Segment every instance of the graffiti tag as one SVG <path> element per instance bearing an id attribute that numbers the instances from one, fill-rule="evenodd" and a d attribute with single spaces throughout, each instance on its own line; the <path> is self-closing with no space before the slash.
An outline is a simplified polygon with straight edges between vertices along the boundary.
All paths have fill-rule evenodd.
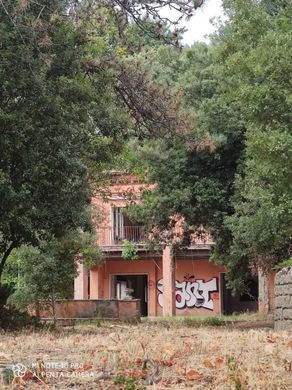
<path id="1" fill-rule="evenodd" d="M 200 279 L 193 281 L 181 281 L 183 282 L 176 281 L 176 309 L 193 308 L 205 308 L 211 310 L 214 308 L 213 301 L 210 296 L 210 293 L 218 291 L 217 282 L 217 278 L 215 277 L 210 280 L 206 282 Z M 161 307 L 163 307 L 163 279 L 159 279 L 157 283 L 158 295 L 158 302 Z"/>

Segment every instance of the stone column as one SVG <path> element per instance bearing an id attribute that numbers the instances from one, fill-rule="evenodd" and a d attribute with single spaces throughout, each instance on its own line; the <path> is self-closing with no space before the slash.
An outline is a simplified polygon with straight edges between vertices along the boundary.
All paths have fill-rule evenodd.
<path id="1" fill-rule="evenodd" d="M 163 251 L 163 259 L 162 263 L 163 267 L 163 316 L 173 316 L 176 314 L 175 299 L 175 262 L 173 252 L 173 248 L 167 245 Z"/>
<path id="2" fill-rule="evenodd" d="M 263 272 L 263 270 L 259 268 L 258 271 L 259 294 L 258 302 L 259 312 L 260 314 L 264 314 L 264 315 L 268 314 L 269 310 L 270 310 L 269 293 L 269 277 L 268 273 Z"/>
<path id="3" fill-rule="evenodd" d="M 78 273 L 77 277 L 74 280 L 74 299 L 79 300 L 88 299 L 88 271 L 86 267 L 81 263 L 78 263 L 77 269 Z"/>

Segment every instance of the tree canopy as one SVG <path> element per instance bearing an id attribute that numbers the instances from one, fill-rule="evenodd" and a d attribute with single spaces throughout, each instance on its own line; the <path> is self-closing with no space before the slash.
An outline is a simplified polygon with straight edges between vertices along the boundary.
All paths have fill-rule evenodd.
<path id="1" fill-rule="evenodd" d="M 144 191 L 141 204 L 132 212 L 151 227 L 167 228 L 170 215 L 181 215 L 189 226 L 203 225 L 210 230 L 215 241 L 213 258 L 229 268 L 230 285 L 241 290 L 252 267 L 259 266 L 266 270 L 291 255 L 292 198 L 291 179 L 292 144 L 291 133 L 291 24 L 292 6 L 290 0 L 224 0 L 224 8 L 229 20 L 212 36 L 210 44 L 198 44 L 182 49 L 180 42 L 182 32 L 177 26 L 182 17 L 189 18 L 204 1 L 121 1 L 9 0 L 0 2 L 0 44 L 1 50 L 0 73 L 0 278 L 7 259 L 14 248 L 26 244 L 36 246 L 66 237 L 67 233 L 76 229 L 89 230 L 91 225 L 88 207 L 92 194 L 98 190 L 104 169 L 116 165 L 133 170 L 156 184 L 155 189 Z M 165 6 L 179 12 L 173 28 L 161 11 Z"/>
<path id="2" fill-rule="evenodd" d="M 171 96 L 157 86 L 140 66 L 129 58 L 139 47 L 139 43 L 135 48 L 132 30 L 136 28 L 143 32 L 145 39 L 156 40 L 169 44 L 175 44 L 175 38 L 163 18 L 159 17 L 159 9 L 167 4 L 178 9 L 180 15 L 191 15 L 193 2 L 185 1 L 171 2 L 159 1 L 156 6 L 152 2 L 148 2 L 92 1 L 71 2 L 59 0 L 37 2 L 30 0 L 0 1 L 0 43 L 1 51 L 0 74 L 0 202 L 0 278 L 7 259 L 13 248 L 26 244 L 36 245 L 43 240 L 61 237 L 68 231 L 77 227 L 89 228 L 90 218 L 87 209 L 92 193 L 96 188 L 102 171 L 120 149 L 124 139 L 132 135 L 152 137 L 157 133 L 162 133 L 178 124 L 180 119 L 172 121 L 176 107 Z"/>
<path id="3" fill-rule="evenodd" d="M 185 48 L 181 53 L 172 48 L 149 49 L 138 55 L 143 58 L 144 65 L 162 85 L 166 86 L 182 96 L 184 110 L 195 119 L 195 131 L 166 136 L 158 142 L 149 142 L 134 146 L 135 154 L 127 151 L 130 163 L 139 171 L 147 172 L 149 180 L 157 183 L 155 190 L 144 192 L 142 205 L 134 210 L 135 214 L 152 225 L 167 226 L 169 215 L 181 213 L 189 224 L 197 226 L 202 224 L 211 230 L 215 243 L 213 259 L 229 268 L 229 283 L 234 288 L 242 290 L 252 268 L 259 266 L 265 270 L 270 269 L 275 263 L 288 257 L 291 251 L 291 202 L 292 198 L 291 179 L 291 60 L 291 2 L 249 1 L 236 0 L 223 2 L 228 18 L 226 24 L 220 27 L 209 45 L 197 44 L 190 48 Z"/>

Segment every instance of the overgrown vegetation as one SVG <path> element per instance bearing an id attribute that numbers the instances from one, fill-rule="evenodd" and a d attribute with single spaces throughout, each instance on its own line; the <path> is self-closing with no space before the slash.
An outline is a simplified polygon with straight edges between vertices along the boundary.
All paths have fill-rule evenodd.
<path id="1" fill-rule="evenodd" d="M 127 240 L 124 240 L 122 241 L 123 245 L 122 254 L 122 258 L 126 260 L 136 260 L 139 258 L 138 254 L 137 245 Z"/>
<path id="2" fill-rule="evenodd" d="M 35 316 L 30 316 L 27 312 L 7 304 L 7 301 L 12 292 L 12 288 L 11 285 L 0 285 L 0 329 L 12 331 L 18 330 L 26 328 L 32 329 L 37 328 L 41 326 L 39 319 Z"/>
<path id="3" fill-rule="evenodd" d="M 157 186 L 142 193 L 142 204 L 127 211 L 169 243 L 170 217 L 176 218 L 172 225 L 182 223 L 189 227 L 204 226 L 214 238 L 213 259 L 228 268 L 229 287 L 244 293 L 252 269 L 261 268 L 266 271 L 289 264 L 292 250 L 292 132 L 291 82 L 292 66 L 292 5 L 290 0 L 226 0 L 222 3 L 229 20 L 218 28 L 208 45 L 195 43 L 192 47 L 182 48 L 180 42 L 182 31 L 162 16 L 161 9 L 166 5 L 178 11 L 178 19 L 191 16 L 205 1 L 117 1 L 9 0 L 0 2 L 0 130 L 0 282 L 13 286 L 14 290 L 11 300 L 18 304 L 49 298 L 53 305 L 57 297 L 69 296 L 77 260 L 82 260 L 89 268 L 102 262 L 102 253 L 92 244 L 83 246 L 72 234 L 89 235 L 97 217 L 88 206 L 92 195 L 105 190 L 105 174 L 111 167 L 127 169 Z M 136 260 L 138 256 L 136 245 L 125 240 L 122 258 Z M 174 249 L 189 242 L 185 236 L 174 245 Z"/>
<path id="4" fill-rule="evenodd" d="M 276 271 L 279 271 L 283 269 L 284 268 L 288 267 L 292 267 L 292 258 L 290 258 L 288 259 L 283 261 L 277 264 L 274 268 Z"/>
<path id="5" fill-rule="evenodd" d="M 85 387 L 89 390 L 109 387 L 117 390 L 125 387 L 137 389 L 151 387 L 157 387 L 174 389 L 195 387 L 234 390 L 236 386 L 243 389 L 256 388 L 260 385 L 261 390 L 289 388 L 291 381 L 291 358 L 290 354 L 292 342 L 291 334 L 261 329 L 244 330 L 202 326 L 198 328 L 186 327 L 183 322 L 177 322 L 176 326 L 166 328 L 163 324 L 142 323 L 137 325 L 113 324 L 105 324 L 100 327 L 79 325 L 73 329 L 67 328 L 60 332 L 28 332 L 18 333 L 13 336 L 6 334 L 1 335 L 1 343 L 0 350 L 2 362 L 13 360 L 19 362 L 29 361 L 36 362 L 41 355 L 45 363 L 59 361 L 79 364 L 78 368 L 71 369 L 71 374 L 66 377 L 67 369 L 63 369 L 64 375 L 58 379 L 58 387 L 63 388 L 70 386 Z M 28 386 L 36 386 L 38 382 L 37 378 L 32 379 L 31 375 L 27 375 L 24 383 Z M 53 376 L 46 378 L 47 386 L 55 385 Z"/>
<path id="6" fill-rule="evenodd" d="M 259 267 L 266 272 L 283 259 L 291 256 L 292 197 L 291 176 L 292 169 L 291 106 L 291 49 L 292 33 L 291 22 L 292 6 L 290 1 L 225 0 L 224 7 L 228 20 L 212 38 L 210 45 L 196 44 L 179 52 L 170 47 L 148 48 L 138 54 L 144 66 L 162 86 L 172 90 L 183 99 L 183 107 L 190 117 L 196 118 L 196 130 L 183 132 L 161 138 L 160 142 L 148 141 L 136 141 L 125 149 L 125 160 L 129 167 L 148 178 L 149 182 L 157 183 L 155 189 L 143 192 L 141 205 L 131 211 L 136 219 L 147 223 L 150 229 L 154 226 L 159 226 L 160 230 L 166 229 L 169 215 L 182 214 L 190 226 L 203 226 L 211 231 L 214 242 L 213 259 L 227 267 L 230 271 L 227 275 L 230 287 L 239 292 L 244 292 L 252 269 Z"/>
<path id="7" fill-rule="evenodd" d="M 91 1 L 44 0 L 40 2 L 30 1 L 9 0 L 0 3 L 0 43 L 2 60 L 0 66 L 0 199 L 0 281 L 10 282 L 15 284 L 14 276 L 9 276 L 13 261 L 7 267 L 7 262 L 16 248 L 27 246 L 25 255 L 15 264 L 17 269 L 26 274 L 23 284 L 17 286 L 17 291 L 25 289 L 28 294 L 40 297 L 50 292 L 52 298 L 58 296 L 57 283 L 61 288 L 61 279 L 55 272 L 57 268 L 65 279 L 64 284 L 69 285 L 67 276 L 72 278 L 74 274 L 74 261 L 71 248 L 66 249 L 64 265 L 54 245 L 65 240 L 72 231 L 90 232 L 92 228 L 92 210 L 88 209 L 91 197 L 104 183 L 104 170 L 109 168 L 125 141 L 134 135 L 143 138 L 156 138 L 170 131 L 174 132 L 189 124 L 179 108 L 180 102 L 156 83 L 134 56 L 145 42 L 153 44 L 178 45 L 180 30 L 170 31 L 167 21 L 158 11 L 166 4 L 172 8 L 177 7 L 177 2 L 159 1 L 155 7 L 151 1 L 141 2 Z M 203 2 L 179 1 L 178 18 L 190 15 Z M 101 262 L 101 253 L 94 249 L 87 248 L 84 253 L 88 267 Z M 57 277 L 48 280 L 50 272 Z"/>

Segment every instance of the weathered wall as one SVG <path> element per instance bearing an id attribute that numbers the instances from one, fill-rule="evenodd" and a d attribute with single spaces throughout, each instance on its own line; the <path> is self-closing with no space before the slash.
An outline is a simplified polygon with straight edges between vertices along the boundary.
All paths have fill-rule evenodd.
<path id="1" fill-rule="evenodd" d="M 113 207 L 125 207 L 135 199 L 136 202 L 139 202 L 140 195 L 143 190 L 147 188 L 153 188 L 155 185 L 144 184 L 140 182 L 138 178 L 132 175 L 123 173 L 119 174 L 112 174 L 112 182 L 108 190 L 108 194 L 106 198 L 103 196 L 96 196 L 92 198 L 92 204 L 98 211 L 99 216 L 96 225 L 96 243 L 101 246 L 106 246 L 111 244 L 112 236 L 112 230 L 111 211 Z M 127 198 L 127 194 L 131 194 L 131 197 Z"/>
<path id="2" fill-rule="evenodd" d="M 266 315 L 269 311 L 274 309 L 275 305 L 275 276 L 277 274 L 273 271 L 268 272 L 270 273 L 265 273 L 261 271 L 261 269 L 258 270 L 259 290 L 259 295 L 258 299 L 259 313 Z"/>
<path id="3" fill-rule="evenodd" d="M 177 259 L 175 263 L 176 293 L 176 315 L 207 315 L 205 316 L 218 315 L 221 311 L 220 288 L 220 272 L 224 272 L 224 268 L 220 267 L 205 259 L 198 259 L 194 260 L 188 259 Z M 148 316 L 162 315 L 163 297 L 163 284 L 162 263 L 161 259 L 140 259 L 136 261 L 130 260 L 112 260 L 108 261 L 101 267 L 93 268 L 90 273 L 90 299 L 104 298 L 107 299 L 111 298 L 111 289 L 110 287 L 111 275 L 122 274 L 132 275 L 139 274 L 146 274 L 148 277 L 148 294 L 149 298 L 148 307 Z M 204 302 L 200 300 L 203 291 Z M 97 293 L 98 289 L 103 295 Z"/>
<path id="4" fill-rule="evenodd" d="M 129 319 L 140 318 L 140 300 L 118 300 L 110 299 L 108 300 L 74 300 L 58 301 L 56 307 L 56 317 L 61 319 L 66 318 L 90 318 L 99 317 L 107 319 L 119 319 L 124 320 Z M 44 308 L 39 311 L 40 318 L 52 318 L 52 311 L 48 308 Z M 35 314 L 35 310 L 31 307 L 29 310 L 31 314 Z"/>
<path id="5" fill-rule="evenodd" d="M 279 330 L 283 329 L 288 330 L 292 330 L 292 267 L 287 267 L 282 270 L 276 274 L 275 283 L 275 306 L 274 315 L 275 325 L 275 329 Z"/>

